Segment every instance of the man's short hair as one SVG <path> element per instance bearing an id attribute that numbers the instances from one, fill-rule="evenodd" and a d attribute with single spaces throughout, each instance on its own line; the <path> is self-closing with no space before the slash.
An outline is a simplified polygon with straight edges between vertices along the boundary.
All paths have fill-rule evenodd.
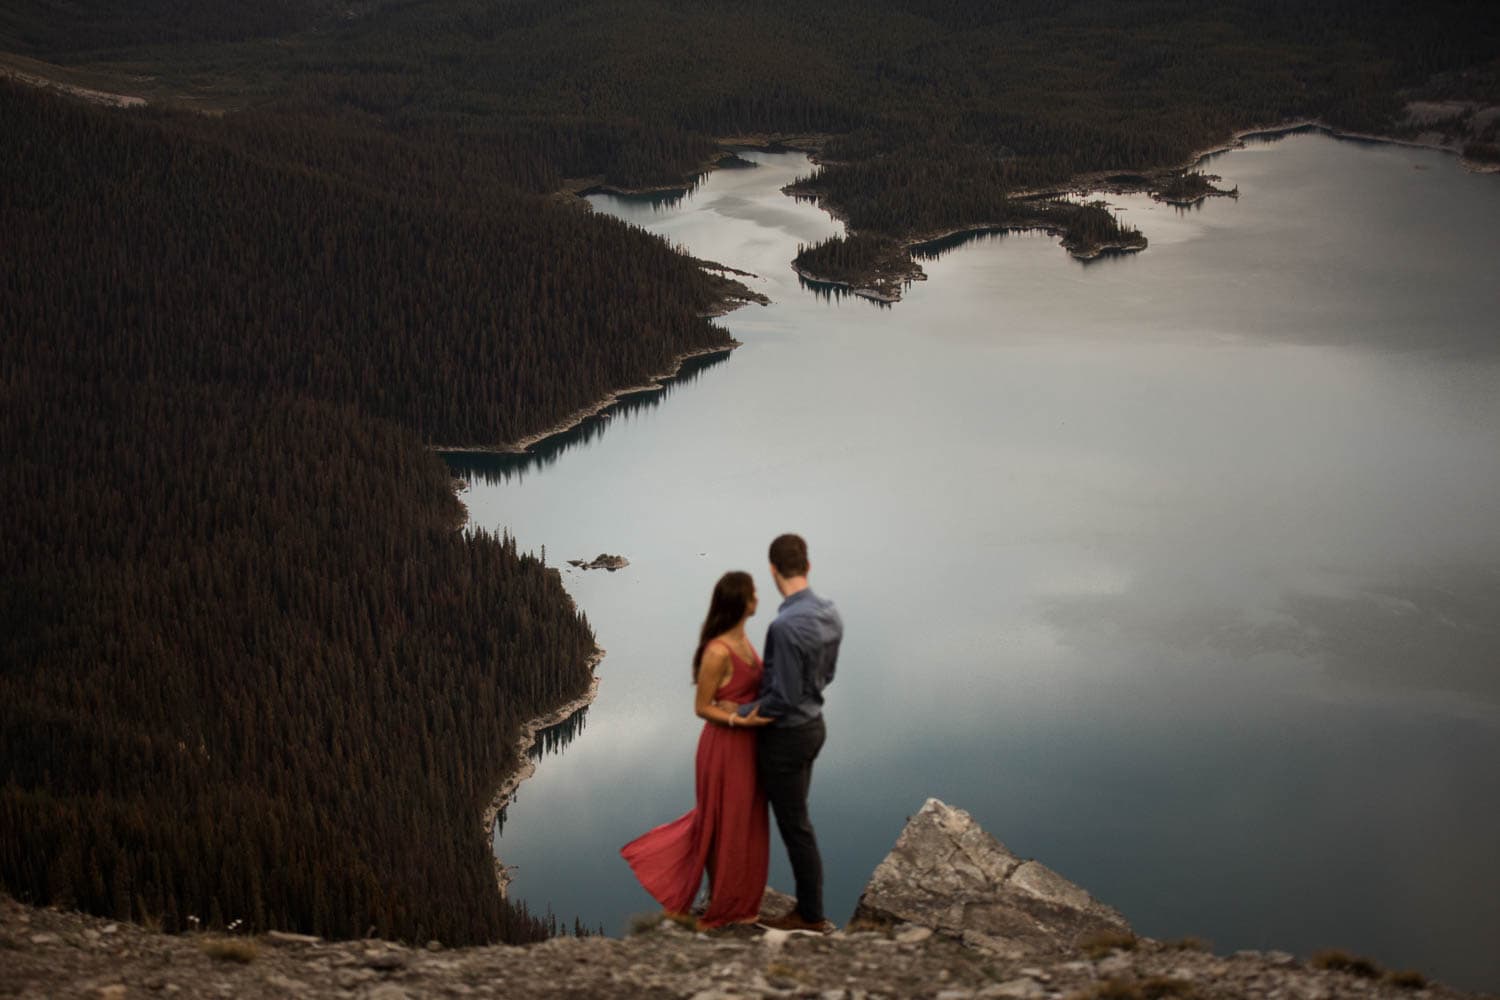
<path id="1" fill-rule="evenodd" d="M 769 551 L 769 560 L 783 579 L 807 575 L 809 566 L 806 542 L 801 536 L 789 533 L 780 535 L 771 543 Z"/>

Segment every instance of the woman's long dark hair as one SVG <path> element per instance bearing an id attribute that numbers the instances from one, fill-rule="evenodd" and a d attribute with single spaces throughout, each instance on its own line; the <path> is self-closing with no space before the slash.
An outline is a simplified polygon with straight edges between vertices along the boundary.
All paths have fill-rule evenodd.
<path id="1" fill-rule="evenodd" d="M 748 573 L 741 571 L 725 572 L 715 585 L 709 609 L 700 634 L 700 640 L 693 658 L 693 682 L 697 683 L 700 664 L 708 642 L 737 625 L 745 616 L 754 593 L 753 579 Z"/>

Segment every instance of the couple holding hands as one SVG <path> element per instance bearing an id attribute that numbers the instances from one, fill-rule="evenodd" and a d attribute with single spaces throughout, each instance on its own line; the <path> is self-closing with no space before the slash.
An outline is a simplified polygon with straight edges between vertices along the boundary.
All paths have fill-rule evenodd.
<path id="1" fill-rule="evenodd" d="M 801 536 L 785 533 L 772 542 L 769 552 L 771 575 L 784 600 L 766 633 L 763 662 L 746 636 L 745 625 L 758 606 L 753 580 L 747 572 L 727 572 L 716 584 L 693 660 L 696 714 L 705 720 L 696 756 L 696 806 L 691 812 L 632 841 L 620 851 L 643 886 L 671 915 L 689 920 L 702 929 L 757 922 L 769 864 L 768 802 L 773 810 L 795 877 L 797 905 L 789 914 L 765 924 L 779 929 L 830 932 L 835 928 L 823 911 L 821 861 L 807 803 L 813 764 L 824 742 L 823 689 L 833 679 L 843 626 L 834 605 L 809 589 L 807 547 Z M 705 871 L 709 879 L 709 906 L 695 921 L 689 912 Z"/>

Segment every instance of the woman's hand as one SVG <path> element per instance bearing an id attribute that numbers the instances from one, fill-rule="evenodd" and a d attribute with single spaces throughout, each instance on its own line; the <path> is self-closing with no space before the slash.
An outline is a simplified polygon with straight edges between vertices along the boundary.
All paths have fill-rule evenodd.
<path id="1" fill-rule="evenodd" d="M 740 716 L 736 721 L 736 726 L 753 727 L 759 727 L 771 724 L 776 721 L 776 719 L 760 715 L 760 708 L 757 704 L 748 715 Z"/>

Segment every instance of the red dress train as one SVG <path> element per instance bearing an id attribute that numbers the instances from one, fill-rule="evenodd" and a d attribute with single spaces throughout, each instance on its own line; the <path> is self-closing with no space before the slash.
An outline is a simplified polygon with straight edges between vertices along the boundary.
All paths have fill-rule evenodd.
<path id="1" fill-rule="evenodd" d="M 644 888 L 670 913 L 688 912 L 706 870 L 710 884 L 710 902 L 699 926 L 714 927 L 757 919 L 769 867 L 769 831 L 766 799 L 758 780 L 756 764 L 756 732 L 754 728 L 731 728 L 706 721 L 700 736 L 696 759 L 696 808 L 678 819 L 649 831 L 620 850 Z M 730 679 L 717 693 L 717 698 L 742 703 L 756 699 L 764 666 L 757 654 L 753 663 L 744 661 L 726 645 L 733 667 Z"/>

